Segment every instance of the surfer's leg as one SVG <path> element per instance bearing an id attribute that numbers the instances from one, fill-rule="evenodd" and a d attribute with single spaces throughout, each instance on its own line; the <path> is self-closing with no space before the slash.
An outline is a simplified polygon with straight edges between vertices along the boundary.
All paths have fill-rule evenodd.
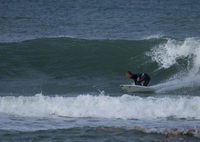
<path id="1" fill-rule="evenodd" d="M 148 74 L 144 73 L 144 74 L 140 80 L 141 82 L 144 81 L 145 81 L 143 84 L 143 86 L 147 86 L 150 80 L 150 78 Z"/>
<path id="2" fill-rule="evenodd" d="M 149 84 L 150 78 L 151 77 L 147 76 L 143 85 L 143 86 L 147 86 Z"/>

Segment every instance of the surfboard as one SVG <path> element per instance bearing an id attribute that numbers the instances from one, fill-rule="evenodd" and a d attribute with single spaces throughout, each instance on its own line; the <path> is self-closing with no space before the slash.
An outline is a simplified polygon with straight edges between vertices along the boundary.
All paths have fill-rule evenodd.
<path id="1" fill-rule="evenodd" d="M 145 86 L 136 85 L 124 84 L 125 85 L 120 85 L 121 88 L 125 91 L 129 93 L 152 93 L 156 91 L 152 88 Z"/>

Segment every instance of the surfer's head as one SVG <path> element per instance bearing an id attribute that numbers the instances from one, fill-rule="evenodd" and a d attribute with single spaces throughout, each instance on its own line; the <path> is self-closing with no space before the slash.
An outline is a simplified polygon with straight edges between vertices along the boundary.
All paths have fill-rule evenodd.
<path id="1" fill-rule="evenodd" d="M 129 80 L 131 77 L 131 72 L 129 71 L 126 72 L 126 76 Z"/>

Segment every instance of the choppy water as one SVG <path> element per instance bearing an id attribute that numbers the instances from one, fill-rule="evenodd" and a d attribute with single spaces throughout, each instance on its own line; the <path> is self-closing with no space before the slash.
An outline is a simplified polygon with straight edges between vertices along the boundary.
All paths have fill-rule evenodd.
<path id="1" fill-rule="evenodd" d="M 200 99 L 199 95 L 200 77 L 199 69 L 200 65 L 200 39 L 199 32 L 200 14 L 199 1 L 170 1 L 164 2 L 155 0 L 151 1 L 88 1 L 26 1 L 22 0 L 17 2 L 9 0 L 0 2 L 0 98 L 0 131 L 1 141 L 152 141 L 199 141 Z M 125 78 L 125 72 L 129 70 L 135 72 L 147 72 L 151 77 L 150 86 L 157 91 L 152 94 L 127 94 L 118 85 L 134 82 Z"/>

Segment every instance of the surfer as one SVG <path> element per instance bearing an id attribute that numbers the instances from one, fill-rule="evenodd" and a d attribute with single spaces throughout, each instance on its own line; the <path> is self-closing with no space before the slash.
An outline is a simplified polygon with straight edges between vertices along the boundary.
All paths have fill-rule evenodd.
<path id="1" fill-rule="evenodd" d="M 135 83 L 135 85 L 143 85 L 140 83 L 144 81 L 143 86 L 147 86 L 150 80 L 150 76 L 148 74 L 144 73 L 140 74 L 141 73 L 132 73 L 129 71 L 126 72 L 126 77 L 129 79 L 133 79 Z"/>

